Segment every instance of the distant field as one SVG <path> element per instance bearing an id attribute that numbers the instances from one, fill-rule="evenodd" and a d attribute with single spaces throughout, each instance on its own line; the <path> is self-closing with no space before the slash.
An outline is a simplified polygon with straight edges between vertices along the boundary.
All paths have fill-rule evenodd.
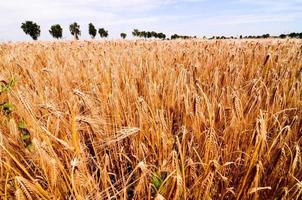
<path id="1" fill-rule="evenodd" d="M 4 43 L 0 45 L 0 199 L 157 199 L 298 199 L 302 199 L 302 40 L 182 40 L 170 41 L 111 41 Z"/>

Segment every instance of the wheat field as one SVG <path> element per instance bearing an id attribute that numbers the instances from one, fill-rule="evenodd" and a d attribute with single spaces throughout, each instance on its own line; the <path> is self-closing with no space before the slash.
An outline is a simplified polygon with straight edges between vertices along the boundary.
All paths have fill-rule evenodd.
<path id="1" fill-rule="evenodd" d="M 0 199 L 151 199 L 160 200 L 205 199 L 302 199 L 302 158 L 301 154 L 302 134 L 302 40 L 269 40 L 227 40 L 223 41 L 191 40 L 159 41 L 84 41 L 1 43 L 0 51 Z"/>

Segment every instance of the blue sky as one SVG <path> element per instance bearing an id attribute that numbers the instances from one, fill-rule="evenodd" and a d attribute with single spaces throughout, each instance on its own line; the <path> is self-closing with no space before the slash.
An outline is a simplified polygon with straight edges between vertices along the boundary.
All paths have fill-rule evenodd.
<path id="1" fill-rule="evenodd" d="M 30 38 L 24 34 L 20 28 L 21 23 L 26 20 L 31 20 L 37 22 L 41 27 L 41 35 L 40 39 L 45 40 L 51 39 L 48 30 L 51 25 L 59 23 L 63 26 L 63 34 L 65 39 L 72 39 L 68 27 L 70 23 L 76 21 L 80 24 L 82 32 L 81 39 L 88 39 L 88 23 L 92 22 L 98 27 L 103 27 L 109 30 L 110 38 L 119 38 L 120 32 L 126 32 L 129 36 L 134 28 L 163 32 L 169 35 L 174 33 L 186 35 L 208 36 L 217 35 L 235 36 L 244 35 L 252 35 L 268 33 L 278 35 L 282 33 L 297 32 L 302 32 L 302 0 L 191 0 L 0 0 L 0 41 L 9 41 L 28 40 Z"/>

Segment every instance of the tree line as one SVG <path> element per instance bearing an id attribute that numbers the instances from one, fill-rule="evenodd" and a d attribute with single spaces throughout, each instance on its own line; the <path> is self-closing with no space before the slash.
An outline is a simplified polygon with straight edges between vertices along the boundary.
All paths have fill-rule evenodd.
<path id="1" fill-rule="evenodd" d="M 174 39 L 188 39 L 197 38 L 197 36 L 193 36 L 192 38 L 192 36 L 188 36 L 184 35 L 173 34 L 171 37 L 172 41 Z"/>
<path id="2" fill-rule="evenodd" d="M 136 37 L 149 38 L 153 38 L 166 39 L 166 35 L 163 33 L 158 33 L 154 31 L 139 31 L 138 29 L 134 29 L 132 33 L 133 36 Z"/>
<path id="3" fill-rule="evenodd" d="M 39 25 L 31 21 L 27 21 L 23 23 L 22 22 L 21 28 L 24 32 L 26 34 L 30 36 L 33 40 L 37 40 L 40 35 L 41 31 Z M 89 34 L 93 40 L 96 36 L 98 32 L 101 38 L 105 38 L 109 36 L 108 31 L 103 28 L 99 28 L 98 31 L 95 26 L 91 23 L 90 24 L 89 22 L 88 27 Z M 56 24 L 51 26 L 49 32 L 52 37 L 57 39 L 61 39 L 63 36 L 63 29 L 60 24 Z M 76 22 L 75 22 L 71 24 L 70 23 L 69 30 L 72 36 L 73 35 L 76 40 L 78 40 L 80 35 L 81 35 L 80 25 Z M 121 37 L 125 39 L 127 35 L 125 33 L 121 33 Z"/>
<path id="4" fill-rule="evenodd" d="M 259 39 L 276 38 L 282 38 L 280 39 L 291 38 L 302 39 L 302 31 L 301 33 L 297 33 L 293 32 L 292 33 L 286 34 L 282 34 L 278 36 L 271 36 L 270 34 L 266 34 L 254 36 L 253 35 L 245 36 L 240 35 L 239 38 L 232 36 L 228 37 L 222 36 L 214 36 L 208 39 Z"/>
<path id="5" fill-rule="evenodd" d="M 181 35 L 175 34 L 171 35 L 171 38 L 167 38 L 165 34 L 161 32 L 149 31 L 141 31 L 135 28 L 132 32 L 133 37 L 146 38 L 155 38 L 164 40 L 167 39 L 187 39 L 198 38 L 195 36 L 191 36 Z M 37 40 L 40 35 L 41 31 L 39 25 L 31 21 L 27 21 L 21 24 L 21 28 L 25 34 L 29 35 L 33 40 Z M 302 33 L 296 33 L 294 32 L 289 34 L 282 34 L 278 36 L 271 36 L 270 34 L 266 34 L 257 36 L 244 36 L 240 35 L 239 39 L 256 39 L 277 38 L 282 38 L 280 39 L 289 38 L 297 38 L 302 39 Z M 98 33 L 101 38 L 107 38 L 109 35 L 108 31 L 103 28 L 97 29 L 92 23 L 88 23 L 88 32 L 92 39 L 96 37 Z M 60 39 L 63 37 L 63 29 L 60 24 L 56 24 L 51 26 L 49 32 L 53 38 Z M 69 29 L 71 36 L 72 34 L 77 41 L 81 34 L 80 25 L 76 22 L 70 24 Z M 208 39 L 238 39 L 238 38 L 232 36 L 228 37 L 222 36 L 214 36 Z M 124 39 L 127 37 L 127 33 L 120 33 L 120 37 Z M 208 38 L 204 37 L 202 38 L 206 39 Z"/>

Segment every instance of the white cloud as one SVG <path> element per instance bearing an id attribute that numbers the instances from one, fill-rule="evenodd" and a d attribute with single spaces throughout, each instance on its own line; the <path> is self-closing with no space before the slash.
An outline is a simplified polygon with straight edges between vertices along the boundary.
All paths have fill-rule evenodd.
<path id="1" fill-rule="evenodd" d="M 270 3 L 268 4 L 284 3 L 301 3 L 301 0 L 236 0 L 239 2 L 251 3 L 256 4 L 265 4 Z"/>
<path id="2" fill-rule="evenodd" d="M 302 1 L 300 0 L 235 0 L 235 2 L 251 6 L 258 6 L 258 9 L 261 10 L 268 10 L 274 12 L 289 11 L 294 10 L 298 10 L 302 11 Z"/>
<path id="3" fill-rule="evenodd" d="M 13 24 L 19 24 L 25 20 L 33 20 L 42 23 L 57 23 L 76 20 L 78 21 L 97 20 L 104 23 L 127 23 L 137 22 L 141 20 L 150 21 L 154 21 L 156 17 L 154 16 L 147 16 L 143 13 L 161 6 L 170 5 L 183 2 L 200 2 L 205 0 L 8 0 L 0 2 L 0 29 L 5 26 L 9 26 Z M 124 13 L 129 13 L 134 16 L 124 16 Z M 142 14 L 139 17 L 138 14 Z"/>
<path id="4" fill-rule="evenodd" d="M 290 22 L 294 20 L 301 19 L 302 5 L 302 0 L 225 0 L 217 2 L 212 1 L 214 5 L 222 4 L 234 6 L 227 11 L 222 8 L 218 8 L 208 15 L 203 15 L 202 11 L 211 12 L 200 5 L 200 13 L 192 13 L 185 8 L 193 8 L 187 6 L 210 0 L 0 0 L 0 36 L 0 40 L 22 40 L 30 38 L 24 34 L 20 28 L 21 23 L 26 20 L 31 20 L 37 22 L 42 28 L 41 39 L 51 39 L 47 29 L 53 24 L 58 23 L 63 26 L 64 33 L 64 37 L 71 38 L 68 28 L 69 24 L 76 21 L 81 25 L 82 34 L 83 38 L 88 38 L 87 29 L 87 25 L 90 21 L 98 27 L 104 27 L 109 29 L 110 36 L 117 37 L 121 31 L 130 33 L 133 28 L 149 29 L 166 32 L 168 34 L 173 32 L 178 33 L 188 34 L 192 33 L 197 35 L 202 34 L 202 30 L 208 27 L 221 31 L 223 25 L 226 31 L 227 25 L 232 26 L 246 24 L 260 24 L 270 22 Z M 177 12 L 156 12 L 160 10 L 170 11 L 177 7 Z M 241 12 L 241 7 L 245 7 L 245 13 Z M 214 14 L 219 12 L 218 16 Z M 183 10 L 185 13 L 179 12 Z"/>
<path id="5" fill-rule="evenodd" d="M 48 28 L 51 24 L 58 23 L 62 24 L 67 31 L 68 29 L 68 24 L 76 21 L 83 24 L 87 24 L 90 22 L 94 22 L 101 26 L 119 24 L 124 24 L 151 23 L 160 19 L 156 16 L 147 16 L 143 13 L 160 6 L 170 4 L 176 3 L 176 0 L 125 0 L 127 1 L 119 0 L 26 0 L 9 0 L 1 2 L 0 7 L 0 40 L 15 39 L 19 38 L 24 39 L 28 37 L 23 34 L 19 27 L 22 22 L 26 20 L 32 20 L 41 25 L 42 30 L 42 38 L 49 39 L 50 37 L 47 31 Z M 124 13 L 141 13 L 141 15 L 135 15 L 131 16 L 121 15 Z M 87 25 L 82 25 L 84 34 Z M 43 37 L 44 33 L 48 35 L 47 37 Z"/>
<path id="6" fill-rule="evenodd" d="M 246 15 L 238 15 L 220 16 L 214 17 L 199 21 L 199 23 L 203 23 L 209 25 L 207 26 L 220 25 L 233 25 L 248 24 L 255 23 L 274 22 L 286 22 L 294 20 L 297 16 L 298 15 L 294 13 L 292 14 L 285 14 L 287 15 L 281 14 L 275 14 L 267 15 L 269 14 L 253 15 L 250 14 Z"/>

